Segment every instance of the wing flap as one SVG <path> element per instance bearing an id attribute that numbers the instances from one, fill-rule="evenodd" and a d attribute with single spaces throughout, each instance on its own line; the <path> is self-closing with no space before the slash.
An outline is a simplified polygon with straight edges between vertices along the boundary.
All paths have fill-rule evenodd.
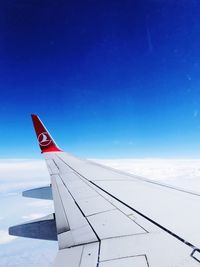
<path id="1" fill-rule="evenodd" d="M 107 261 L 101 262 L 99 266 L 102 267 L 134 267 L 132 266 L 139 267 L 148 267 L 147 260 L 146 262 L 146 257 L 143 255 L 139 256 L 136 256 L 124 258 L 115 259 Z"/>
<path id="2" fill-rule="evenodd" d="M 113 210 L 111 211 L 105 212 L 93 215 L 89 217 L 89 221 L 97 233 L 101 240 L 104 239 L 122 236 L 131 235 L 143 234 L 148 233 L 132 220 L 126 216 L 121 212 L 118 210 Z"/>
<path id="3" fill-rule="evenodd" d="M 86 219 L 83 215 L 69 192 L 63 183 L 59 175 L 52 175 L 51 177 L 55 207 L 56 219 L 58 235 L 58 239 L 60 246 L 60 248 L 64 248 L 82 244 L 94 242 L 98 241 L 98 240 L 93 230 Z"/>
<path id="4" fill-rule="evenodd" d="M 136 235 L 117 238 L 106 239 L 101 242 L 101 247 L 100 262 L 107 262 L 117 260 L 124 258 L 136 257 L 139 255 L 145 256 L 146 260 L 147 266 L 154 267 L 168 266 L 187 267 L 198 267 L 199 263 L 193 259 L 190 255 L 191 255 L 192 249 L 187 246 L 183 243 L 179 242 L 171 236 L 162 231 L 155 233 L 151 233 L 144 235 Z"/>
<path id="5" fill-rule="evenodd" d="M 54 267 L 64 267 L 68 266 L 79 267 L 96 267 L 97 265 L 99 254 L 99 244 L 98 242 L 96 243 L 81 245 L 76 247 L 68 248 L 60 250 L 59 251 L 56 258 L 54 263 Z"/>
<path id="6" fill-rule="evenodd" d="M 56 221 L 57 231 L 58 235 L 64 232 L 66 232 L 70 230 L 70 228 L 68 220 L 66 214 L 64 210 L 63 203 L 58 189 L 56 181 L 56 177 L 54 180 L 51 176 L 52 186 L 52 190 L 54 202 L 54 206 L 55 210 Z"/>

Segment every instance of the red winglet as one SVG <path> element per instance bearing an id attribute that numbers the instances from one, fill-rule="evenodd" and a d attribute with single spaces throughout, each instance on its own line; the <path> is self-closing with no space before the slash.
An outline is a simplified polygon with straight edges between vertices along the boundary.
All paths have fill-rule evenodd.
<path id="1" fill-rule="evenodd" d="M 41 121 L 37 115 L 31 115 L 32 119 L 36 134 L 40 148 L 42 153 L 45 152 L 61 152 L 62 150 L 58 147 L 53 139 Z"/>

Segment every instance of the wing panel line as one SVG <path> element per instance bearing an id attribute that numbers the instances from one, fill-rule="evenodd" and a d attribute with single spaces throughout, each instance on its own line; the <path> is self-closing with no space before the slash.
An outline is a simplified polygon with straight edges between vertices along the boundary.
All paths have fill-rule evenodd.
<path id="1" fill-rule="evenodd" d="M 73 200 L 77 207 L 80 211 L 81 213 L 88 223 L 96 236 L 99 242 L 100 242 L 100 239 L 98 235 L 95 230 L 94 230 L 92 226 L 85 215 L 80 207 L 71 193 L 67 187 L 61 176 L 58 174 L 58 175 L 60 178 L 64 186 L 67 190 Z"/>
<path id="2" fill-rule="evenodd" d="M 128 173 L 124 171 L 113 168 L 109 166 L 106 166 L 96 162 L 86 159 L 84 160 L 91 164 L 108 170 L 111 171 L 133 178 L 139 180 L 149 183 L 154 184 L 159 186 L 168 188 L 181 192 L 198 196 L 200 196 L 200 193 L 187 190 L 177 187 L 169 185 L 170 184 L 160 183 L 156 181 L 153 181 L 144 177 L 137 175 L 133 175 L 135 174 Z M 80 160 L 80 158 L 76 157 L 76 158 Z M 64 160 L 62 161 L 66 163 Z M 59 156 L 58 157 L 61 159 Z M 124 178 L 123 181 L 125 180 Z M 98 181 L 97 179 L 96 181 Z"/>
<path id="3" fill-rule="evenodd" d="M 65 162 L 62 158 L 57 155 L 56 156 L 63 162 L 72 170 L 84 179 L 90 183 L 94 186 L 110 196 L 111 197 L 119 202 L 130 209 L 138 214 L 158 227 L 169 234 L 177 239 L 186 245 L 192 248 L 192 249 L 196 249 L 197 247 L 191 243 L 185 240 L 185 239 L 174 233 L 160 224 L 150 218 L 144 214 L 130 206 L 126 203 L 116 197 L 95 183 L 84 176 L 75 169 Z"/>
<path id="4" fill-rule="evenodd" d="M 118 207 L 112 202 L 101 193 L 92 186 L 91 185 L 88 179 L 81 176 L 76 170 L 75 172 L 76 174 L 79 178 L 83 182 L 89 187 L 93 190 L 99 195 L 106 201 L 112 205 L 113 207 L 114 208 L 121 212 L 121 213 L 129 219 L 132 220 L 129 216 Z M 85 217 L 89 218 L 96 214 L 100 214 L 106 212 L 108 212 L 108 210 L 100 212 L 99 212 L 92 214 L 86 216 L 80 207 L 80 209 L 81 211 Z M 133 222 L 137 225 L 147 233 L 149 232 L 145 229 L 145 228 L 135 221 Z M 59 174 L 59 176 L 63 183 L 66 187 L 67 189 L 67 185 L 66 183 L 62 178 Z M 79 205 L 74 198 L 69 189 L 68 191 L 72 196 L 72 197 L 77 204 L 78 208 L 79 206 Z M 59 165 L 57 164 L 54 159 L 54 161 L 57 167 Z M 64 161 L 64 164 L 68 166 L 70 169 L 70 165 L 69 167 Z M 72 171 L 72 168 L 71 169 Z"/>
<path id="5" fill-rule="evenodd" d="M 101 240 L 91 224 L 88 219 L 84 214 L 80 207 L 69 190 L 68 189 L 60 175 L 58 175 L 60 178 L 63 184 L 72 198 L 77 207 L 80 211 L 83 216 L 86 220 L 88 224 L 94 233 L 97 239 L 99 244 L 98 255 L 97 267 L 99 266 L 100 253 L 101 241 Z M 81 260 L 80 263 L 81 265 Z M 89 244 L 88 242 L 87 244 Z"/>

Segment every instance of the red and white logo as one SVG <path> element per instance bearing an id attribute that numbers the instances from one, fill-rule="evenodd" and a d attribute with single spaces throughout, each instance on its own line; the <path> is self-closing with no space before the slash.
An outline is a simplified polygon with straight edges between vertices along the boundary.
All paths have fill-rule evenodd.
<path id="1" fill-rule="evenodd" d="M 39 144 L 42 146 L 47 146 L 51 143 L 51 139 L 49 137 L 47 132 L 42 132 L 44 133 L 39 134 L 38 139 Z"/>

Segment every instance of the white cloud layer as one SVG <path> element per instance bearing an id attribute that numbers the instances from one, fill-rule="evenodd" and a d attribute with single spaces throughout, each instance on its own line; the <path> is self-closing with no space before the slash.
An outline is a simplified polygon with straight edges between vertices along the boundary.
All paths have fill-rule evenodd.
<path id="1" fill-rule="evenodd" d="M 18 237 L 12 236 L 11 237 L 8 233 L 8 231 L 2 230 L 0 230 L 0 244 L 5 244 L 10 242 L 17 238 Z"/>
<path id="2" fill-rule="evenodd" d="M 24 215 L 23 214 L 22 219 L 29 220 L 27 221 L 32 220 L 33 220 L 44 217 L 46 214 L 44 213 L 31 213 L 27 215 Z"/>
<path id="3" fill-rule="evenodd" d="M 154 180 L 160 181 L 171 185 L 176 186 L 196 192 L 200 192 L 200 159 L 150 159 L 114 159 L 98 160 L 94 160 L 100 163 L 111 167 L 117 169 L 133 174 Z"/>
<path id="4" fill-rule="evenodd" d="M 189 186 L 191 189 L 191 185 L 188 185 L 188 181 L 191 183 L 197 182 L 200 178 L 200 159 L 107 159 L 103 160 L 95 159 L 95 161 L 100 163 L 123 171 L 132 173 L 141 176 L 156 180 L 165 180 L 169 183 L 176 184 L 180 186 Z M 12 160 L 0 160 L 0 194 L 6 193 L 7 194 L 14 194 L 16 191 L 23 190 L 48 184 L 50 180 L 48 172 L 44 160 L 10 159 Z"/>
<path id="5" fill-rule="evenodd" d="M 0 194 L 5 193 L 9 193 L 18 190 L 34 187 L 40 185 L 44 185 L 49 183 L 49 177 L 47 169 L 44 160 L 34 160 L 18 159 L 2 160 L 1 158 L 0 163 Z"/>

